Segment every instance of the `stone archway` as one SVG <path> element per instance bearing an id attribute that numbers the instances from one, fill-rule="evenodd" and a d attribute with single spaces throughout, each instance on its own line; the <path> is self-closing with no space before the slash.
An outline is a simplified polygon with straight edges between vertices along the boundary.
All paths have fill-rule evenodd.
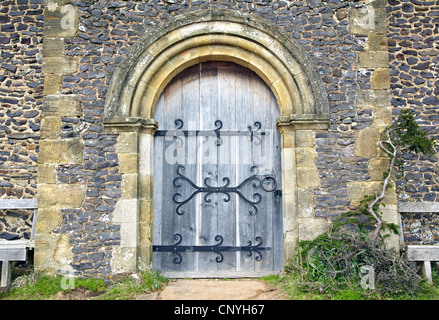
<path id="1" fill-rule="evenodd" d="M 173 77 L 190 66 L 207 61 L 230 61 L 254 71 L 267 85 L 276 97 L 281 115 L 275 123 L 281 134 L 282 180 L 285 181 L 282 200 L 284 227 L 284 256 L 286 260 L 290 258 L 298 238 L 296 152 L 296 133 L 302 137 L 313 137 L 315 131 L 327 129 L 329 122 L 328 104 L 323 84 L 307 52 L 280 28 L 257 16 L 247 15 L 228 10 L 206 10 L 179 16 L 158 26 L 140 38 L 129 51 L 113 75 L 106 100 L 104 125 L 107 131 L 119 133 L 117 149 L 122 177 L 122 199 L 118 200 L 112 221 L 121 225 L 121 245 L 113 254 L 113 271 L 132 271 L 149 267 L 152 257 L 152 165 L 154 133 L 160 125 L 154 119 L 154 110 L 160 94 Z M 310 174 L 313 179 L 301 179 L 311 181 L 318 179 L 314 164 L 310 163 L 300 174 Z"/>

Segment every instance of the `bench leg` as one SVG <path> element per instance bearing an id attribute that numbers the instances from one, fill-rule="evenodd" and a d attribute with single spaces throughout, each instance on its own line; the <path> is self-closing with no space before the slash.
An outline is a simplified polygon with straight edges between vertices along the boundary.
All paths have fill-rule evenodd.
<path id="1" fill-rule="evenodd" d="M 1 287 L 8 287 L 11 281 L 11 272 L 12 274 L 11 262 L 9 261 L 2 261 L 1 283 L 0 286 Z"/>
<path id="2" fill-rule="evenodd" d="M 432 275 L 431 268 L 431 262 L 429 261 L 423 261 L 422 273 L 423 277 L 427 279 L 428 283 L 431 285 L 433 285 Z"/>

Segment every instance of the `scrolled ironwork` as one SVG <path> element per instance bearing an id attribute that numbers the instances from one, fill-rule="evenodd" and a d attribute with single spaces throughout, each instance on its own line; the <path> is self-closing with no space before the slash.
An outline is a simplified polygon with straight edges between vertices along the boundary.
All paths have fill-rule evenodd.
<path id="1" fill-rule="evenodd" d="M 251 216 L 257 214 L 258 210 L 257 205 L 261 202 L 262 198 L 261 194 L 257 192 L 252 194 L 253 201 L 248 198 L 240 191 L 245 185 L 251 181 L 253 181 L 252 186 L 257 189 L 260 186 L 263 191 L 267 192 L 271 192 L 275 190 L 277 186 L 276 180 L 274 174 L 265 175 L 253 174 L 247 178 L 238 185 L 234 187 L 229 187 L 230 179 L 227 177 L 221 178 L 225 185 L 219 186 L 213 186 L 210 184 L 211 178 L 209 177 L 205 178 L 203 182 L 205 186 L 201 187 L 197 185 L 183 174 L 185 167 L 182 165 L 178 165 L 176 170 L 177 176 L 173 181 L 173 186 L 177 188 L 182 187 L 182 181 L 186 182 L 195 189 L 186 199 L 183 199 L 183 195 L 177 191 L 172 197 L 173 201 L 177 204 L 176 211 L 177 215 L 182 215 L 186 212 L 182 208 L 185 204 L 192 200 L 198 193 L 206 193 L 203 200 L 207 203 L 211 203 L 210 195 L 216 193 L 222 193 L 227 197 L 223 198 L 224 203 L 231 200 L 230 193 L 236 193 L 243 201 L 251 206 L 249 213 Z M 268 189 L 263 185 L 270 181 L 273 183 L 274 188 Z M 250 171 L 254 172 L 257 171 L 257 166 L 253 166 Z"/>

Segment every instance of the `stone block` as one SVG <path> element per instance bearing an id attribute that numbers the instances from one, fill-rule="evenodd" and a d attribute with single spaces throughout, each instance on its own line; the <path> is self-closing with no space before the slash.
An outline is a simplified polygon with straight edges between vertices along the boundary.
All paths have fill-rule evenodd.
<path id="1" fill-rule="evenodd" d="M 388 52 L 386 51 L 379 51 L 375 52 L 369 51 L 365 51 L 363 52 L 359 52 L 358 55 L 357 67 L 360 68 L 388 68 L 389 64 L 389 59 Z"/>
<path id="2" fill-rule="evenodd" d="M 115 208 L 113 212 L 113 217 L 112 222 L 116 224 L 123 223 L 138 223 L 138 215 L 137 215 L 139 203 L 138 199 L 120 199 L 116 204 Z"/>
<path id="3" fill-rule="evenodd" d="M 137 223 L 120 223 L 120 246 L 125 247 L 136 247 L 137 243 L 138 228 L 139 224 Z"/>
<path id="4" fill-rule="evenodd" d="M 57 226 L 59 226 L 62 222 L 62 217 L 61 210 L 57 208 L 51 208 L 38 206 L 38 217 L 37 221 L 36 230 L 37 234 L 49 234 L 53 232 Z"/>
<path id="5" fill-rule="evenodd" d="M 291 231 L 287 232 L 284 233 L 284 260 L 286 265 L 288 263 L 290 259 L 294 259 L 295 258 L 295 254 L 297 251 L 298 233 L 296 229 L 295 231 Z"/>
<path id="6" fill-rule="evenodd" d="M 315 147 L 315 132 L 311 130 L 296 130 L 295 134 L 296 144 L 297 147 Z"/>
<path id="7" fill-rule="evenodd" d="M 87 187 L 86 185 L 76 184 L 38 184 L 37 189 L 38 193 L 37 202 L 38 208 L 80 208 L 85 198 Z"/>
<path id="8" fill-rule="evenodd" d="M 120 154 L 119 155 L 119 169 L 120 173 L 124 174 L 125 173 L 136 173 L 138 170 L 138 154 L 136 153 L 134 154 L 122 153 Z"/>
<path id="9" fill-rule="evenodd" d="M 298 213 L 298 217 L 307 217 L 309 218 L 314 216 L 314 211 L 315 197 L 312 189 L 308 189 L 298 188 L 297 191 Z"/>
<path id="10" fill-rule="evenodd" d="M 51 164 L 64 163 L 81 163 L 83 156 L 83 145 L 81 139 L 77 138 L 72 139 L 54 140 L 44 140 L 40 141 L 39 164 L 46 164 L 53 163 Z"/>
<path id="11" fill-rule="evenodd" d="M 59 139 L 61 134 L 61 117 L 48 116 L 46 117 L 42 117 L 41 122 L 41 139 Z"/>
<path id="12" fill-rule="evenodd" d="M 284 172 L 294 172 L 296 169 L 296 152 L 294 148 L 282 148 L 281 153 L 282 168 Z"/>
<path id="13" fill-rule="evenodd" d="M 296 148 L 296 163 L 297 167 L 315 167 L 315 162 L 316 154 L 314 148 Z"/>
<path id="14" fill-rule="evenodd" d="M 365 5 L 349 9 L 349 27 L 352 34 L 367 34 L 376 33 L 385 34 L 387 27 L 386 13 L 386 9 L 382 7 L 371 4 Z"/>
<path id="15" fill-rule="evenodd" d="M 64 39 L 62 38 L 54 38 L 46 37 L 44 38 L 43 47 L 43 53 L 44 57 L 60 57 L 64 55 L 65 53 L 65 46 Z"/>
<path id="16" fill-rule="evenodd" d="M 138 271 L 136 262 L 137 258 L 137 249 L 132 247 L 113 246 L 113 253 L 111 261 L 112 271 L 115 273 L 134 273 Z"/>
<path id="17" fill-rule="evenodd" d="M 153 173 L 153 169 L 154 141 L 153 135 L 149 133 L 141 133 L 139 140 L 139 156 L 141 160 L 139 164 L 139 172 L 142 177 L 154 174 Z"/>
<path id="18" fill-rule="evenodd" d="M 136 199 L 138 196 L 138 174 L 133 173 L 131 174 L 124 174 L 122 178 L 122 199 Z"/>
<path id="19" fill-rule="evenodd" d="M 37 168 L 37 172 L 38 180 L 39 183 L 45 183 L 52 184 L 56 183 L 57 178 L 56 169 L 56 165 L 52 164 L 39 164 Z"/>
<path id="20" fill-rule="evenodd" d="M 281 133 L 281 140 L 282 148 L 294 148 L 296 145 L 296 141 L 295 132 L 292 130 L 285 128 L 285 126 L 281 126 L 283 127 L 278 127 L 278 128 Z"/>
<path id="21" fill-rule="evenodd" d="M 151 268 L 153 249 L 152 251 L 153 246 L 151 245 L 142 245 L 144 246 L 139 246 L 137 247 L 138 257 L 138 266 L 139 270 L 148 270 Z"/>
<path id="22" fill-rule="evenodd" d="M 283 191 L 282 198 L 283 218 L 286 219 L 291 219 L 292 222 L 296 221 L 294 220 L 297 214 L 296 199 L 296 195 L 294 192 L 293 194 L 285 193 L 285 187 Z M 285 224 L 284 226 L 284 230 L 292 230 L 288 228 L 287 228 Z"/>
<path id="23" fill-rule="evenodd" d="M 139 221 L 147 223 L 151 223 L 153 220 L 153 203 L 151 199 L 147 199 L 149 200 L 142 200 L 141 199 L 140 204 Z"/>
<path id="24" fill-rule="evenodd" d="M 375 69 L 372 75 L 372 88 L 375 90 L 382 90 L 389 89 L 390 87 L 390 77 L 389 68 L 379 68 Z"/>
<path id="25" fill-rule="evenodd" d="M 368 167 L 370 174 L 371 180 L 374 181 L 382 181 L 383 179 L 383 173 L 389 169 L 390 160 L 389 159 L 381 158 L 374 158 L 369 161 L 369 165 Z"/>
<path id="26" fill-rule="evenodd" d="M 56 74 L 52 73 L 54 74 L 46 74 L 44 77 L 44 95 L 57 95 L 59 94 L 62 82 L 62 75 L 60 74 Z"/>
<path id="27" fill-rule="evenodd" d="M 375 115 L 374 120 L 374 126 L 384 128 L 391 126 L 393 122 L 392 115 L 392 108 L 393 107 L 389 106 L 388 107 L 384 107 L 376 108 L 374 111 Z"/>
<path id="28" fill-rule="evenodd" d="M 38 230 L 38 223 L 37 225 L 37 233 L 35 237 L 35 246 L 36 248 L 34 256 L 34 269 L 37 271 L 41 271 L 52 275 L 56 274 L 58 270 L 53 258 L 56 248 L 57 240 L 60 236 L 55 234 L 41 233 Z"/>
<path id="29" fill-rule="evenodd" d="M 57 2 L 52 1 L 46 6 L 44 21 L 45 21 L 44 28 L 44 36 L 49 37 L 71 37 L 75 36 L 78 28 L 79 16 L 79 8 L 69 4 L 63 5 Z"/>
<path id="30" fill-rule="evenodd" d="M 72 245 L 70 242 L 70 235 L 68 234 L 61 234 L 57 240 L 56 246 L 56 250 L 54 252 L 53 256 L 53 260 L 57 262 L 59 266 L 59 269 L 64 270 L 72 268 L 70 264 L 73 260 Z"/>
<path id="31" fill-rule="evenodd" d="M 320 179 L 317 171 L 316 168 L 299 168 L 298 166 L 297 171 L 297 186 L 301 188 L 309 188 L 316 187 L 320 186 Z"/>
<path id="32" fill-rule="evenodd" d="M 76 72 L 78 68 L 78 63 L 75 58 L 65 57 L 46 57 L 43 59 L 42 70 L 44 74 L 51 74 L 55 73 L 60 74 L 68 74 Z"/>
<path id="33" fill-rule="evenodd" d="M 349 27 L 352 34 L 367 34 L 374 31 L 376 22 L 375 21 L 375 8 L 371 5 L 364 5 L 360 7 L 352 8 L 348 11 L 349 23 Z"/>
<path id="34" fill-rule="evenodd" d="M 118 142 L 116 146 L 116 152 L 121 153 L 137 153 L 138 151 L 138 133 L 136 132 L 123 132 L 121 133 L 120 133 L 118 138 Z"/>
<path id="35" fill-rule="evenodd" d="M 391 95 L 389 91 L 377 90 L 361 90 L 356 93 L 357 108 L 364 109 L 379 109 L 375 107 L 386 107 L 390 106 Z"/>
<path id="36" fill-rule="evenodd" d="M 152 223 L 140 223 L 139 225 L 139 229 L 141 230 L 139 238 L 139 245 L 143 246 L 148 245 L 152 245 L 153 226 Z"/>
<path id="37" fill-rule="evenodd" d="M 367 45 L 369 50 L 372 51 L 387 51 L 388 49 L 388 45 L 387 38 L 386 34 L 370 34 L 367 41 Z"/>
<path id="38" fill-rule="evenodd" d="M 140 178 L 139 187 L 141 198 L 146 200 L 154 198 L 153 197 L 153 176 L 151 175 L 141 175 Z"/>
<path id="39" fill-rule="evenodd" d="M 42 109 L 43 113 L 47 116 L 51 115 L 52 116 L 58 116 L 73 117 L 81 115 L 81 110 L 79 98 L 75 95 L 47 95 L 44 99 L 44 104 Z"/>
<path id="40" fill-rule="evenodd" d="M 379 206 L 382 213 L 382 220 L 388 223 L 392 223 L 400 226 L 399 231 L 400 235 L 394 234 L 393 232 L 385 231 L 384 230 L 383 235 L 390 235 L 386 239 L 386 244 L 387 248 L 391 249 L 399 253 L 400 247 L 404 244 L 403 231 L 401 227 L 401 218 L 398 212 L 397 205 L 393 204 L 394 205 Z"/>
<path id="41" fill-rule="evenodd" d="M 328 229 L 329 223 L 326 219 L 320 218 L 298 218 L 299 222 L 299 239 L 300 241 L 305 240 L 312 240 L 318 236 L 319 235 L 327 231 Z"/>
<path id="42" fill-rule="evenodd" d="M 364 182 L 349 182 L 347 186 L 347 190 L 348 196 L 353 206 L 358 205 L 360 201 L 364 199 L 364 196 L 368 196 L 376 194 L 381 192 L 382 186 L 382 181 L 366 181 Z M 386 191 L 386 196 L 383 202 L 385 204 L 393 205 L 396 204 L 396 191 L 394 186 Z"/>
<path id="43" fill-rule="evenodd" d="M 379 154 L 379 147 L 378 145 L 380 137 L 380 133 L 377 127 L 369 127 L 357 132 L 356 136 L 355 151 L 355 155 L 359 157 L 364 157 L 368 158 L 373 157 L 377 157 Z"/>

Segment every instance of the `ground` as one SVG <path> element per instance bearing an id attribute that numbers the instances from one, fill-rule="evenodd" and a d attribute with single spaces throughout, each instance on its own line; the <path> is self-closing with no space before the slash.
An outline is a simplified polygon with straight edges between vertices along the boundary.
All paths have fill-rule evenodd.
<path id="1" fill-rule="evenodd" d="M 241 280 L 222 280 L 212 279 L 208 280 L 204 279 L 188 280 L 179 279 L 169 283 L 162 292 L 157 295 L 156 300 L 242 300 L 277 300 L 284 299 L 279 291 L 274 287 L 261 280 L 239 279 Z"/>
<path id="2" fill-rule="evenodd" d="M 179 279 L 170 281 L 161 292 L 155 292 L 147 294 L 140 294 L 136 296 L 136 300 L 284 300 L 285 298 L 282 294 L 279 289 L 261 280 L 249 279 L 224 280 L 212 279 L 199 279 L 193 280 Z M 100 299 L 97 295 L 83 288 L 77 288 L 69 292 L 60 292 L 53 298 L 63 300 L 85 300 L 95 298 Z"/>

